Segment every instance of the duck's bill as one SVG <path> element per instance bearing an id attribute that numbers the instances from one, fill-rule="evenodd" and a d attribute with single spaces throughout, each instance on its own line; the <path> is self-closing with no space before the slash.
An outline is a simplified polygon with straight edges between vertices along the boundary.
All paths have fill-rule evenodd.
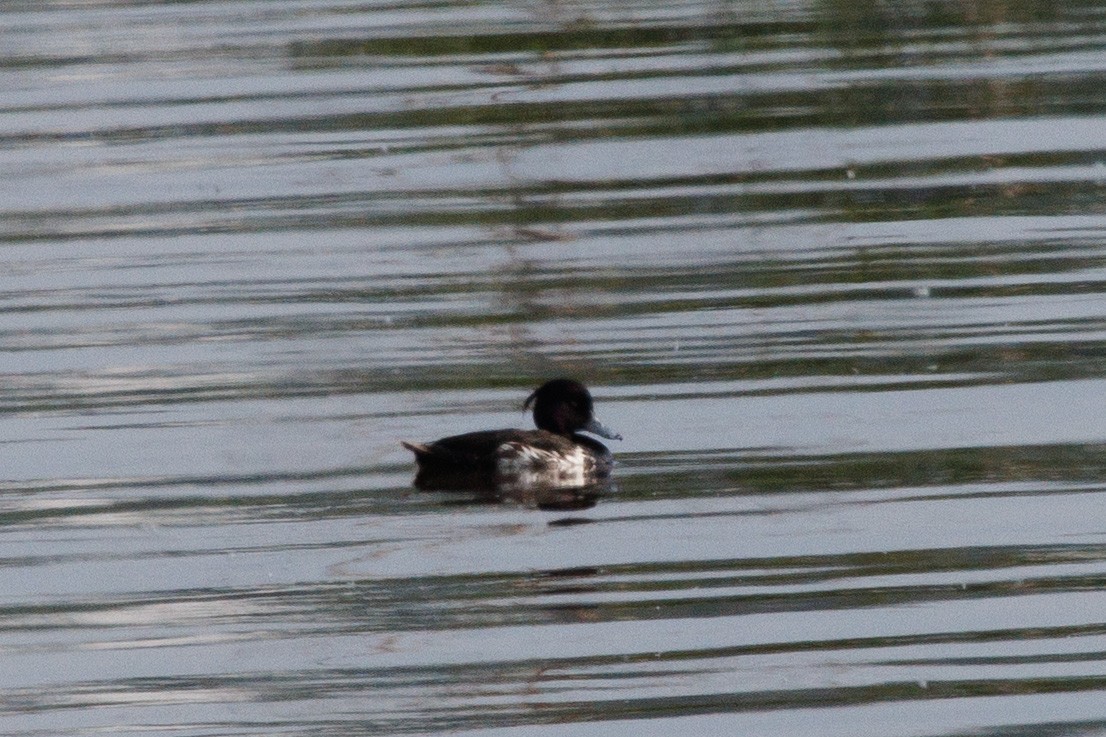
<path id="1" fill-rule="evenodd" d="M 622 436 L 606 427 L 593 418 L 583 428 L 583 430 L 607 439 L 622 440 Z"/>

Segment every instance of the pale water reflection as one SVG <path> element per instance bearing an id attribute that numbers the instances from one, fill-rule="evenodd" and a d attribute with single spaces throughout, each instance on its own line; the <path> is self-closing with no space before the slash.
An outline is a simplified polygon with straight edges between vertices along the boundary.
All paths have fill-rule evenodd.
<path id="1" fill-rule="evenodd" d="M 5 4 L 0 72 L 0 402 L 0 708 L 6 734 L 365 735 L 397 733 L 903 735 L 1090 733 L 1105 731 L 1106 423 L 1099 408 L 1106 376 L 1106 100 L 1102 99 L 1106 13 L 1092 2 L 616 3 L 115 2 Z M 555 499 L 418 491 L 402 440 L 529 424 L 520 402 L 542 378 L 575 375 L 591 385 L 605 422 L 623 433 L 613 484 Z"/>

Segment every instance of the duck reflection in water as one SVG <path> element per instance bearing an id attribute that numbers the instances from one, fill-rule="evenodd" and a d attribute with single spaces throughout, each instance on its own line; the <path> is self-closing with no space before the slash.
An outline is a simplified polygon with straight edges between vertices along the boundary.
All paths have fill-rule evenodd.
<path id="1" fill-rule="evenodd" d="M 572 379 L 554 379 L 543 384 L 526 399 L 523 409 L 532 409 L 536 430 L 506 429 L 474 432 L 448 437 L 429 443 L 402 442 L 403 446 L 414 452 L 418 468 L 414 486 L 426 490 L 478 491 L 494 497 L 529 501 L 539 506 L 554 500 L 572 498 L 579 505 L 588 495 L 593 500 L 608 485 L 614 458 L 608 448 L 582 431 L 606 438 L 621 440 L 621 436 L 606 428 L 595 419 L 592 396 L 584 385 Z"/>

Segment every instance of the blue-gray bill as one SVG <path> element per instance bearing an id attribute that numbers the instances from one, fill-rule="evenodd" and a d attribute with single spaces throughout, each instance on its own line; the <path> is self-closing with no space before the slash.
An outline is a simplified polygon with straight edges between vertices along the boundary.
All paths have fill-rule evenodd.
<path id="1" fill-rule="evenodd" d="M 599 436 L 604 438 L 616 440 L 623 440 L 622 436 L 606 427 L 593 418 L 584 425 L 582 430 Z"/>

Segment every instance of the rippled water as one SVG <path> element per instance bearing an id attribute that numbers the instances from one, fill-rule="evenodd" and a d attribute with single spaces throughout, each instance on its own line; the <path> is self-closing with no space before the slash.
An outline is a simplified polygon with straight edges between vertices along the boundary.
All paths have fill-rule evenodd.
<path id="1" fill-rule="evenodd" d="M 982 0 L 886 3 L 702 2 L 42 2 L 0 4 L 0 458 L 0 710 L 6 735 L 356 735 L 496 730 L 496 734 L 1018 735 L 1106 733 L 1106 411 L 1106 11 L 1096 4 Z M 623 433 L 614 483 L 578 509 L 413 490 L 411 459 L 397 441 L 527 423 L 520 402 L 540 380 L 563 373 L 591 384 L 601 420 Z"/>

